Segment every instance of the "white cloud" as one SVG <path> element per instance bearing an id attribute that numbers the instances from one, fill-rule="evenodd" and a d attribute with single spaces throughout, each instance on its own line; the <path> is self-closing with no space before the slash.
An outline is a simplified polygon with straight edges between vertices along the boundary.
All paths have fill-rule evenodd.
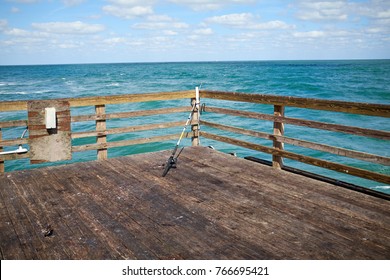
<path id="1" fill-rule="evenodd" d="M 165 30 L 164 29 L 163 34 L 169 36 L 173 36 L 178 35 L 178 32 L 171 30 Z"/>
<path id="2" fill-rule="evenodd" d="M 3 31 L 7 29 L 8 27 L 8 21 L 5 19 L 0 19 L 0 31 Z"/>
<path id="3" fill-rule="evenodd" d="M 135 6 L 148 5 L 152 5 L 157 1 L 153 0 L 107 0 L 107 2 L 109 2 L 113 4 L 113 5 L 124 6 Z"/>
<path id="4" fill-rule="evenodd" d="M 294 32 L 293 35 L 294 37 L 299 38 L 318 38 L 325 37 L 326 33 L 323 31 L 309 31 L 307 32 Z"/>
<path id="5" fill-rule="evenodd" d="M 238 14 L 229 14 L 220 16 L 216 16 L 212 17 L 206 19 L 206 22 L 232 26 L 242 27 L 247 25 L 252 22 L 253 19 L 253 15 L 249 13 L 242 13 Z"/>
<path id="6" fill-rule="evenodd" d="M 12 7 L 11 10 L 12 13 L 19 13 L 20 11 L 20 9 L 16 7 Z"/>
<path id="7" fill-rule="evenodd" d="M 152 0 L 146 0 L 142 1 L 138 0 L 108 0 L 112 5 L 107 5 L 102 7 L 103 11 L 111 15 L 122 18 L 127 19 L 133 19 L 138 17 L 142 17 L 150 15 L 154 13 L 152 5 L 155 2 Z"/>
<path id="8" fill-rule="evenodd" d="M 62 0 L 63 3 L 67 6 L 74 6 L 79 5 L 86 1 L 87 0 Z"/>
<path id="9" fill-rule="evenodd" d="M 198 29 L 194 30 L 194 34 L 199 35 L 212 35 L 214 33 L 212 29 L 210 28 L 201 28 L 203 29 Z"/>
<path id="10" fill-rule="evenodd" d="M 28 3 L 26 4 L 32 3 L 36 3 L 42 1 L 40 0 L 7 0 L 8 2 L 23 3 Z"/>
<path id="11" fill-rule="evenodd" d="M 9 29 L 5 31 L 6 36 L 7 35 L 14 36 L 19 36 L 19 37 L 31 35 L 29 34 L 31 33 L 25 30 L 16 28 L 11 28 L 13 29 Z"/>
<path id="12" fill-rule="evenodd" d="M 304 0 L 299 2 L 297 6 L 298 8 L 297 17 L 302 20 L 313 21 L 343 21 L 348 19 L 348 12 L 350 5 L 345 1 L 332 1 Z"/>
<path id="13" fill-rule="evenodd" d="M 122 44 L 127 42 L 127 39 L 123 37 L 112 37 L 114 38 L 110 38 L 104 39 L 103 43 L 106 44 L 111 45 Z"/>
<path id="14" fill-rule="evenodd" d="M 294 28 L 294 26 L 286 23 L 282 21 L 278 20 L 263 22 L 257 22 L 253 14 L 249 13 L 241 13 L 239 14 L 231 14 L 211 17 L 206 19 L 205 22 L 209 23 L 216 24 L 224 25 L 232 27 L 244 29 L 267 30 L 283 29 Z"/>
<path id="15" fill-rule="evenodd" d="M 133 24 L 132 27 L 138 29 L 158 30 L 159 29 L 185 29 L 189 27 L 188 23 L 180 22 L 168 16 L 164 15 L 153 15 L 147 17 L 147 22 Z"/>
<path id="16" fill-rule="evenodd" d="M 100 32 L 105 29 L 104 25 L 98 24 L 90 24 L 84 23 L 80 21 L 73 22 L 56 22 L 36 23 L 32 23 L 32 27 L 41 31 L 49 33 L 62 34 L 91 34 Z"/>
<path id="17" fill-rule="evenodd" d="M 227 5 L 235 4 L 239 5 L 255 3 L 257 1 L 253 0 L 170 0 L 168 1 L 173 3 L 187 6 L 196 11 L 215 10 L 219 9 Z"/>
<path id="18" fill-rule="evenodd" d="M 126 19 L 132 19 L 137 17 L 141 17 L 153 14 L 153 10 L 151 6 L 142 6 L 124 7 L 109 5 L 103 7 L 103 11 L 104 11 L 109 14 L 114 16 Z"/>

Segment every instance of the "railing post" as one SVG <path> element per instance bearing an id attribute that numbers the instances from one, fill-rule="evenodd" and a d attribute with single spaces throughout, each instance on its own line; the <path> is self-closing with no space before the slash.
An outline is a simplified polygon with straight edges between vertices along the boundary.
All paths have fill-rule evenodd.
<path id="1" fill-rule="evenodd" d="M 0 174 L 4 173 L 5 172 L 4 161 L 0 160 Z M 2 139 L 2 130 L 0 127 L 0 142 Z M 3 148 L 4 147 L 0 146 L 0 152 L 3 151 Z"/>
<path id="2" fill-rule="evenodd" d="M 104 119 L 100 120 L 96 120 L 96 131 L 98 132 L 102 132 L 106 130 L 106 121 L 107 120 Z M 102 160 L 107 159 L 108 155 L 107 150 L 106 148 L 102 149 L 98 149 L 97 152 L 97 158 L 98 160 Z M 96 116 L 100 116 L 105 114 L 105 105 L 95 105 L 95 112 Z M 106 135 L 98 135 L 97 138 L 97 143 L 100 144 L 105 143 L 107 142 Z"/>
<path id="3" fill-rule="evenodd" d="M 283 136 L 284 134 L 284 124 L 281 122 L 274 121 L 274 125 L 273 134 L 276 136 Z M 272 163 L 273 167 L 277 169 L 281 169 L 283 166 L 283 159 L 282 157 L 277 155 L 273 155 L 272 159 Z M 274 105 L 274 116 L 284 117 L 285 110 L 285 106 L 281 105 Z M 284 149 L 284 143 L 276 140 L 274 140 L 273 143 L 273 147 L 277 149 L 282 150 Z"/>
<path id="4" fill-rule="evenodd" d="M 199 113 L 200 115 L 199 108 L 200 100 L 199 93 L 199 89 L 200 88 L 196 87 L 196 96 L 195 100 L 194 98 L 191 99 L 191 103 L 192 107 L 194 107 L 194 111 L 193 113 L 191 125 L 192 135 L 192 146 L 198 146 L 200 145 L 199 132 L 200 125 L 199 124 Z"/>

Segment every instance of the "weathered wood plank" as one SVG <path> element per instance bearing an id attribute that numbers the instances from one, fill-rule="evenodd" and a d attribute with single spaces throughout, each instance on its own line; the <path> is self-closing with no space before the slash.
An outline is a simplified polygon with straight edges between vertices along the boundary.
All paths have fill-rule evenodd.
<path id="1" fill-rule="evenodd" d="M 0 139 L 0 146 L 14 146 L 22 144 L 28 144 L 28 139 L 24 138 L 23 139 L 19 138 L 10 140 L 6 139 L 8 140 L 1 140 L 1 137 Z M 1 132 L 1 128 L 0 130 Z"/>
<path id="2" fill-rule="evenodd" d="M 147 196 L 151 188 L 136 175 L 140 172 L 134 172 L 128 168 L 131 164 L 126 163 L 124 170 L 120 170 L 123 163 L 113 159 L 108 162 L 101 163 L 98 168 L 94 167 L 98 171 L 100 183 L 96 185 L 93 181 L 94 188 L 84 188 L 83 192 L 94 194 L 99 194 L 96 198 L 96 202 L 106 209 L 107 212 L 120 223 L 128 228 L 134 236 L 141 236 L 144 238 L 133 241 L 133 243 L 139 242 L 143 244 L 154 254 L 155 258 L 170 259 L 175 259 L 189 257 L 187 248 L 181 247 L 170 238 L 168 233 L 163 229 L 167 227 L 161 224 L 161 220 L 154 219 L 151 215 L 156 206 L 155 201 L 146 200 L 142 199 Z M 85 176 L 79 179 L 85 182 Z M 101 184 L 105 185 L 96 189 L 94 189 Z M 180 251 L 181 255 L 177 255 L 176 251 Z M 107 201 L 112 201 L 108 206 Z M 111 181 L 106 179 L 111 177 Z M 140 196 L 141 192 L 144 195 Z"/>
<path id="3" fill-rule="evenodd" d="M 276 136 L 283 136 L 284 134 L 284 124 L 281 122 L 274 122 L 273 129 L 273 134 Z M 272 159 L 273 167 L 279 169 L 283 168 L 283 158 L 280 156 L 276 155 L 272 155 Z M 283 106 L 278 105 L 274 105 L 274 116 L 280 117 L 284 117 L 285 107 Z M 275 149 L 284 150 L 284 144 L 283 142 L 276 139 L 274 140 L 273 141 L 273 146 Z"/>
<path id="4" fill-rule="evenodd" d="M 271 198 L 277 208 L 281 205 L 288 205 L 287 201 L 279 201 L 281 188 L 277 186 L 277 181 L 272 182 L 269 178 L 264 184 L 261 174 L 258 170 L 253 172 L 253 173 L 249 179 L 254 182 L 252 183 L 248 182 L 248 177 L 245 176 L 246 172 L 251 168 L 246 165 L 236 171 L 236 167 L 241 166 L 242 163 L 232 165 L 226 164 L 229 160 L 227 156 L 221 157 L 218 162 L 225 162 L 223 166 L 214 166 L 215 161 L 206 155 L 198 150 L 197 152 L 192 152 L 192 162 L 188 164 L 179 158 L 178 168 L 172 171 L 172 174 L 167 176 L 168 179 L 173 177 L 173 181 L 180 180 L 181 184 L 173 189 L 175 193 L 181 192 L 187 196 L 193 194 L 197 189 L 197 194 L 192 201 L 193 204 L 198 204 L 200 199 L 202 204 L 208 201 L 212 201 L 214 203 L 220 202 L 220 204 L 216 205 L 214 211 L 219 211 L 214 214 L 212 208 L 208 208 L 204 213 L 209 213 L 211 217 L 217 217 L 221 215 L 221 213 L 228 213 L 226 220 L 227 225 L 231 224 L 234 230 L 234 215 L 232 215 L 229 206 L 235 205 L 232 209 L 242 206 L 242 201 L 247 201 L 248 196 L 252 198 L 254 202 L 260 203 L 263 205 L 262 210 L 264 209 L 264 202 L 267 198 Z M 289 236 L 287 235 L 284 237 L 286 241 L 285 245 L 290 244 L 293 240 L 293 238 L 300 235 L 299 228 L 295 233 L 295 229 L 299 227 L 302 218 L 291 218 L 290 209 L 283 213 L 274 213 L 274 216 L 268 221 L 273 221 L 275 228 L 279 228 L 283 233 L 287 232 L 293 235 Z M 289 207 L 298 208 L 297 211 L 304 211 L 308 216 L 312 214 L 310 211 L 319 207 L 314 204 L 313 209 L 306 209 L 307 205 L 308 204 L 289 205 Z M 275 185 L 275 193 L 270 193 L 266 196 L 259 197 L 256 194 L 263 186 L 265 190 L 269 190 L 270 183 Z M 285 185 L 287 192 L 289 184 L 295 184 L 297 189 L 301 188 L 301 185 L 308 182 L 301 181 L 295 182 L 289 177 Z M 261 231 L 257 237 L 255 233 L 255 238 L 259 243 L 264 237 L 265 233 Z M 185 186 L 190 185 L 192 180 L 198 184 L 198 188 L 186 188 Z M 238 194 L 244 189 L 251 192 L 246 194 L 246 199 Z M 237 186 L 236 190 L 240 192 L 232 194 L 231 186 Z M 285 228 L 286 226 L 286 222 L 291 222 L 294 226 L 291 228 Z M 226 190 L 231 196 L 226 197 L 220 192 Z M 329 239 L 333 235 L 332 228 L 328 228 Z M 205 165 L 197 167 L 196 161 L 202 161 Z M 246 227 L 241 222 L 240 232 L 245 231 Z M 259 213 L 258 217 L 262 216 L 262 221 L 266 217 L 265 213 Z M 185 149 L 181 157 L 187 157 L 188 153 Z M 282 219 L 285 223 L 278 225 L 275 220 L 279 221 Z M 289 196 L 293 200 L 297 198 L 296 194 Z M 242 233 L 246 236 L 253 235 L 253 233 Z M 317 221 L 319 217 L 313 217 L 313 222 Z M 215 169 L 215 167 L 219 167 L 222 172 Z M 238 184 L 234 182 L 246 182 L 243 184 Z M 244 216 L 248 216 L 248 212 L 242 211 L 246 214 Z M 285 220 L 283 219 L 283 215 L 287 215 Z M 185 203 L 191 203 L 191 199 Z M 213 196 L 216 192 L 218 188 L 217 195 Z M 237 159 L 232 158 L 232 162 Z M 282 194 L 282 199 L 286 197 Z M 254 208 L 250 208 L 252 213 Z M 257 217 L 254 213 L 252 217 Z M 275 175 L 279 178 L 280 174 Z M 232 169 L 227 169 L 228 167 L 232 167 Z M 190 172 L 195 169 L 194 173 Z M 178 171 L 180 167 L 182 171 Z M 172 189 L 172 181 L 170 184 Z M 316 240 L 317 244 L 320 240 Z M 156 172 L 157 177 L 159 172 Z M 241 220 L 245 219 L 243 216 Z M 326 229 L 328 225 L 323 228 Z M 257 232 L 260 231 L 258 227 Z M 187 180 L 183 179 L 184 176 Z"/>
<path id="5" fill-rule="evenodd" d="M 61 101 L 68 101 L 71 107 L 89 106 L 93 106 L 103 104 L 113 104 L 128 103 L 139 102 L 158 101 L 191 98 L 195 97 L 195 92 L 191 90 L 186 91 L 168 92 L 149 93 L 129 94 L 118 95 L 102 96 L 95 96 L 79 98 L 75 98 L 55 99 Z M 27 110 L 27 101 L 2 101 L 0 104 L 0 112 L 11 111 L 18 111 Z"/>
<path id="6" fill-rule="evenodd" d="M 72 152 L 77 152 L 91 150 L 104 149 L 116 147 L 128 146 L 141 144 L 171 140 L 177 139 L 180 135 L 176 134 L 169 134 L 171 135 L 167 135 L 151 137 L 139 139 L 127 140 L 111 142 L 104 143 L 98 144 L 91 144 L 75 146 L 72 146 Z"/>
<path id="7" fill-rule="evenodd" d="M 18 154 L 12 154 L 4 155 L 0 155 L 0 160 L 6 161 L 7 160 L 12 160 L 25 158 L 29 158 L 30 156 L 30 152 L 26 152 L 28 153 Z"/>
<path id="8" fill-rule="evenodd" d="M 279 210 L 283 210 L 283 206 L 286 202 L 281 201 L 277 203 L 281 191 L 284 192 L 282 196 L 292 200 L 299 199 L 300 202 L 296 205 L 289 205 L 285 213 L 290 215 L 307 213 L 304 219 L 306 223 L 310 221 L 309 225 L 314 226 L 332 235 L 342 234 L 339 236 L 351 241 L 350 235 L 353 228 L 364 228 L 365 233 L 360 232 L 362 240 L 368 245 L 373 246 L 372 250 L 384 250 L 375 246 L 375 242 L 382 239 L 384 235 L 387 235 L 390 219 L 388 216 L 390 203 L 383 204 L 382 199 L 369 199 L 370 203 L 368 203 L 368 197 L 363 194 L 351 192 L 328 184 L 324 184 L 315 180 L 308 180 L 300 176 L 292 176 L 286 172 L 282 171 L 274 171 L 274 176 L 270 177 L 269 176 L 263 177 L 257 168 L 253 168 L 253 165 L 239 159 L 233 159 L 242 161 L 238 164 L 227 166 L 216 166 L 218 171 L 214 170 L 213 175 L 222 172 L 218 177 L 235 182 L 247 182 L 243 185 L 239 185 L 240 189 L 247 188 L 251 191 L 255 191 L 268 192 L 274 189 L 275 193 L 268 193 Z M 201 158 L 197 158 L 199 155 L 191 150 L 192 154 L 190 156 L 203 164 L 212 166 L 212 163 L 216 161 L 226 161 L 227 157 L 218 153 L 209 152 L 209 156 L 203 153 Z M 344 228 L 343 221 L 346 217 L 353 220 L 349 221 L 349 226 L 345 226 L 346 233 L 339 232 Z M 249 195 L 256 201 L 256 194 Z M 242 201 L 238 195 L 233 196 L 239 201 Z M 269 170 L 269 167 L 262 167 L 263 171 Z M 390 237 L 386 238 L 386 242 L 390 242 Z M 328 212 L 325 217 L 322 211 Z M 255 183 L 251 189 L 251 182 Z M 353 247 L 353 241 L 349 244 Z M 273 180 L 273 178 L 278 178 L 278 180 Z M 286 228 L 287 232 L 291 229 Z M 186 152 L 184 156 L 189 155 Z M 286 186 L 285 190 L 281 189 Z"/>
<path id="9" fill-rule="evenodd" d="M 62 166 L 15 172 L 0 176 L 0 243 L 1 259 L 243 259 L 390 259 L 390 202 L 283 171 L 277 170 L 202 147 L 186 147 L 180 155 L 176 169 L 171 169 L 167 176 L 162 177 L 163 166 L 171 151 L 151 153 Z M 54 230 L 51 236 L 42 236 L 42 227 L 49 222 Z"/>
<path id="10" fill-rule="evenodd" d="M 166 92 L 150 93 L 128 94 L 121 95 L 99 96 L 92 97 L 74 98 L 67 99 L 72 107 L 87 106 L 92 106 L 102 104 L 109 104 L 132 103 L 141 102 L 158 101 L 171 100 L 191 98 L 195 96 L 195 93 L 192 89 L 187 91 Z"/>
<path id="11" fill-rule="evenodd" d="M 28 101 L 28 121 L 30 154 L 30 161 L 32 164 L 37 163 L 59 161 L 64 160 L 68 160 L 72 158 L 71 149 L 71 135 L 70 112 L 69 102 L 65 101 L 49 100 L 41 100 L 37 101 Z M 45 123 L 45 108 L 51 108 L 55 108 L 55 121 L 56 123 L 55 128 L 47 129 Z"/>
<path id="12" fill-rule="evenodd" d="M 167 108 L 148 110 L 143 110 L 128 112 L 115 113 L 103 114 L 95 115 L 97 114 L 90 115 L 86 115 L 72 116 L 71 121 L 74 122 L 90 121 L 115 119 L 124 118 L 128 118 L 144 116 L 150 116 L 155 115 L 168 114 L 184 112 L 190 111 L 192 109 L 188 106 L 185 106 L 181 107 Z"/>
<path id="13" fill-rule="evenodd" d="M 4 173 L 5 169 L 4 164 L 4 160 L 2 159 L 0 159 L 0 174 L 3 173 Z M 5 145 L 1 143 L 3 142 L 2 140 L 2 129 L 0 126 L 0 152 L 4 151 L 3 150 L 3 145 Z"/>
<path id="14" fill-rule="evenodd" d="M 379 139 L 390 140 L 390 132 L 386 131 L 369 129 L 351 126 L 340 125 L 321 122 L 315 121 L 292 118 L 285 117 L 281 117 L 265 114 L 256 113 L 252 112 L 236 110 L 222 108 L 212 107 L 208 107 L 205 109 L 209 112 L 234 115 L 237 116 L 271 121 L 276 122 L 280 122 L 285 124 L 289 124 L 307 127 L 332 131 L 336 132 L 340 132 L 368 137 L 378 138 Z"/>
<path id="15" fill-rule="evenodd" d="M 383 164 L 389 166 L 390 164 L 390 158 L 388 157 L 347 149 L 336 147 L 304 140 L 282 136 L 279 136 L 262 132 L 251 130 L 220 124 L 215 123 L 207 121 L 201 120 L 201 124 L 207 126 L 228 131 L 261 138 L 269 140 L 276 140 L 284 143 L 316 150 L 330 153 L 338 155 L 371 162 L 376 163 Z"/>
<path id="16" fill-rule="evenodd" d="M 15 121 L 8 121 L 0 122 L 0 128 L 19 127 L 17 126 L 27 126 L 27 122 L 29 121 L 25 120 L 17 120 Z"/>
<path id="17" fill-rule="evenodd" d="M 95 136 L 106 135 L 125 133 L 141 131 L 159 129 L 161 129 L 173 127 L 180 126 L 184 125 L 184 122 L 180 121 L 176 122 L 161 123 L 144 125 L 136 126 L 125 127 L 109 129 L 97 132 L 96 131 L 78 132 L 72 133 L 72 139 Z"/>
<path id="18" fill-rule="evenodd" d="M 275 258 L 276 255 L 271 252 L 266 252 L 255 243 L 244 243 L 237 239 L 234 245 L 226 241 L 226 237 L 233 238 L 232 233 L 215 223 L 215 217 L 205 219 L 199 212 L 199 208 L 193 208 L 189 207 L 188 202 L 197 204 L 206 201 L 200 197 L 187 199 L 181 195 L 197 189 L 193 187 L 194 181 L 194 173 L 189 172 L 185 172 L 184 176 L 180 178 L 180 185 L 173 184 L 161 177 L 161 164 L 166 158 L 156 157 L 155 153 L 141 157 L 134 157 L 138 165 L 131 165 L 133 173 L 140 174 L 146 168 L 150 170 L 147 176 L 143 177 L 143 181 L 151 186 L 156 186 L 156 197 L 169 197 L 169 200 L 173 200 L 176 206 L 172 209 L 180 214 L 175 215 L 171 214 L 167 216 L 162 213 L 166 220 L 163 224 L 171 229 L 177 229 L 172 234 L 182 237 L 179 242 L 186 247 L 191 248 L 191 255 L 195 258 L 214 258 L 225 258 L 229 256 L 240 259 L 246 256 L 246 258 Z M 123 163 L 117 167 L 121 170 L 121 166 L 130 166 L 122 159 L 118 159 Z M 181 224 L 186 226 L 186 230 L 184 233 L 180 228 L 176 228 Z M 161 206 L 167 205 L 167 199 L 161 200 Z M 213 252 L 209 252 L 205 248 L 210 248 Z M 171 219 L 172 215 L 179 219 Z M 207 178 L 207 176 L 202 176 L 202 179 Z M 225 205 L 223 200 L 220 205 Z M 242 249 L 246 253 L 243 255 Z M 166 153 L 166 157 L 170 156 Z M 183 206 L 186 210 L 182 209 Z"/>
<path id="19" fill-rule="evenodd" d="M 99 134 L 101 132 L 106 130 L 106 120 L 102 119 L 104 120 L 97 120 L 95 121 L 96 131 L 98 133 L 96 141 L 97 144 L 103 144 L 107 143 L 107 139 L 106 135 L 102 134 Z M 97 158 L 98 160 L 102 160 L 107 159 L 108 155 L 108 152 L 106 148 L 102 148 L 104 149 L 97 149 Z M 105 113 L 105 105 L 96 105 L 95 107 L 95 111 L 96 115 L 106 114 Z"/>
<path id="20" fill-rule="evenodd" d="M 1 202 L 0 205 L 0 239 L 1 243 L 0 245 L 1 259 L 21 259 L 26 257 L 22 249 L 21 243 L 18 236 L 17 227 L 14 226 L 14 220 L 13 222 L 15 216 L 13 207 L 12 202 L 17 196 L 8 191 L 12 188 L 10 180 L 1 180 L 0 195 Z"/>
<path id="21" fill-rule="evenodd" d="M 306 98 L 287 96 L 282 96 L 263 94 L 254 94 L 230 92 L 203 90 L 201 92 L 202 99 L 203 98 L 222 99 L 223 100 L 237 101 L 275 105 L 296 107 L 319 110 L 325 110 L 337 112 L 341 112 L 385 117 L 390 118 L 390 105 L 384 104 L 376 104 L 352 102 L 320 99 Z"/>
<path id="22" fill-rule="evenodd" d="M 211 139 L 243 147 L 250 149 L 259 151 L 288 158 L 316 166 L 321 167 L 355 176 L 364 178 L 388 184 L 390 184 L 390 176 L 383 174 L 370 171 L 341 164 L 331 162 L 315 158 L 277 149 L 255 144 L 244 141 L 223 136 L 221 136 L 202 131 L 201 132 L 201 136 Z"/>

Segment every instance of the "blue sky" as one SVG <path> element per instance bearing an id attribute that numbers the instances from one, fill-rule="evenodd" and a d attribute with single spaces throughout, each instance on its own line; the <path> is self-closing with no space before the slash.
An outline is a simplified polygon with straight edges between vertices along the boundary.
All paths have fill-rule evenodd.
<path id="1" fill-rule="evenodd" d="M 0 64 L 46 64 L 69 63 L 189 61 L 254 60 L 335 59 L 373 59 L 390 58 L 390 0 L 275 0 L 271 1 L 261 0 L 83 0 L 0 0 Z"/>

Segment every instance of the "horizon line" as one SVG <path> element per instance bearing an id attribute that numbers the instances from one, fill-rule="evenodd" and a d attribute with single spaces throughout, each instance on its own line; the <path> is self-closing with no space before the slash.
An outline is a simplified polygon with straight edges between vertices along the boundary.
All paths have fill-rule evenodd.
<path id="1" fill-rule="evenodd" d="M 371 61 L 386 60 L 390 60 L 390 58 L 344 58 L 346 59 L 339 58 L 334 59 L 275 59 L 263 60 L 259 59 L 249 60 L 215 60 L 183 61 L 149 61 L 141 62 L 143 61 L 136 62 L 138 61 L 130 62 L 83 62 L 75 63 L 77 62 L 71 63 L 73 62 L 67 63 L 47 63 L 15 64 L 0 64 L 0 67 L 15 66 L 50 66 L 73 65 L 88 65 L 111 64 L 153 64 L 188 63 L 217 63 L 248 62 L 274 62 L 293 61 L 297 62 L 298 61 L 354 61 Z"/>

